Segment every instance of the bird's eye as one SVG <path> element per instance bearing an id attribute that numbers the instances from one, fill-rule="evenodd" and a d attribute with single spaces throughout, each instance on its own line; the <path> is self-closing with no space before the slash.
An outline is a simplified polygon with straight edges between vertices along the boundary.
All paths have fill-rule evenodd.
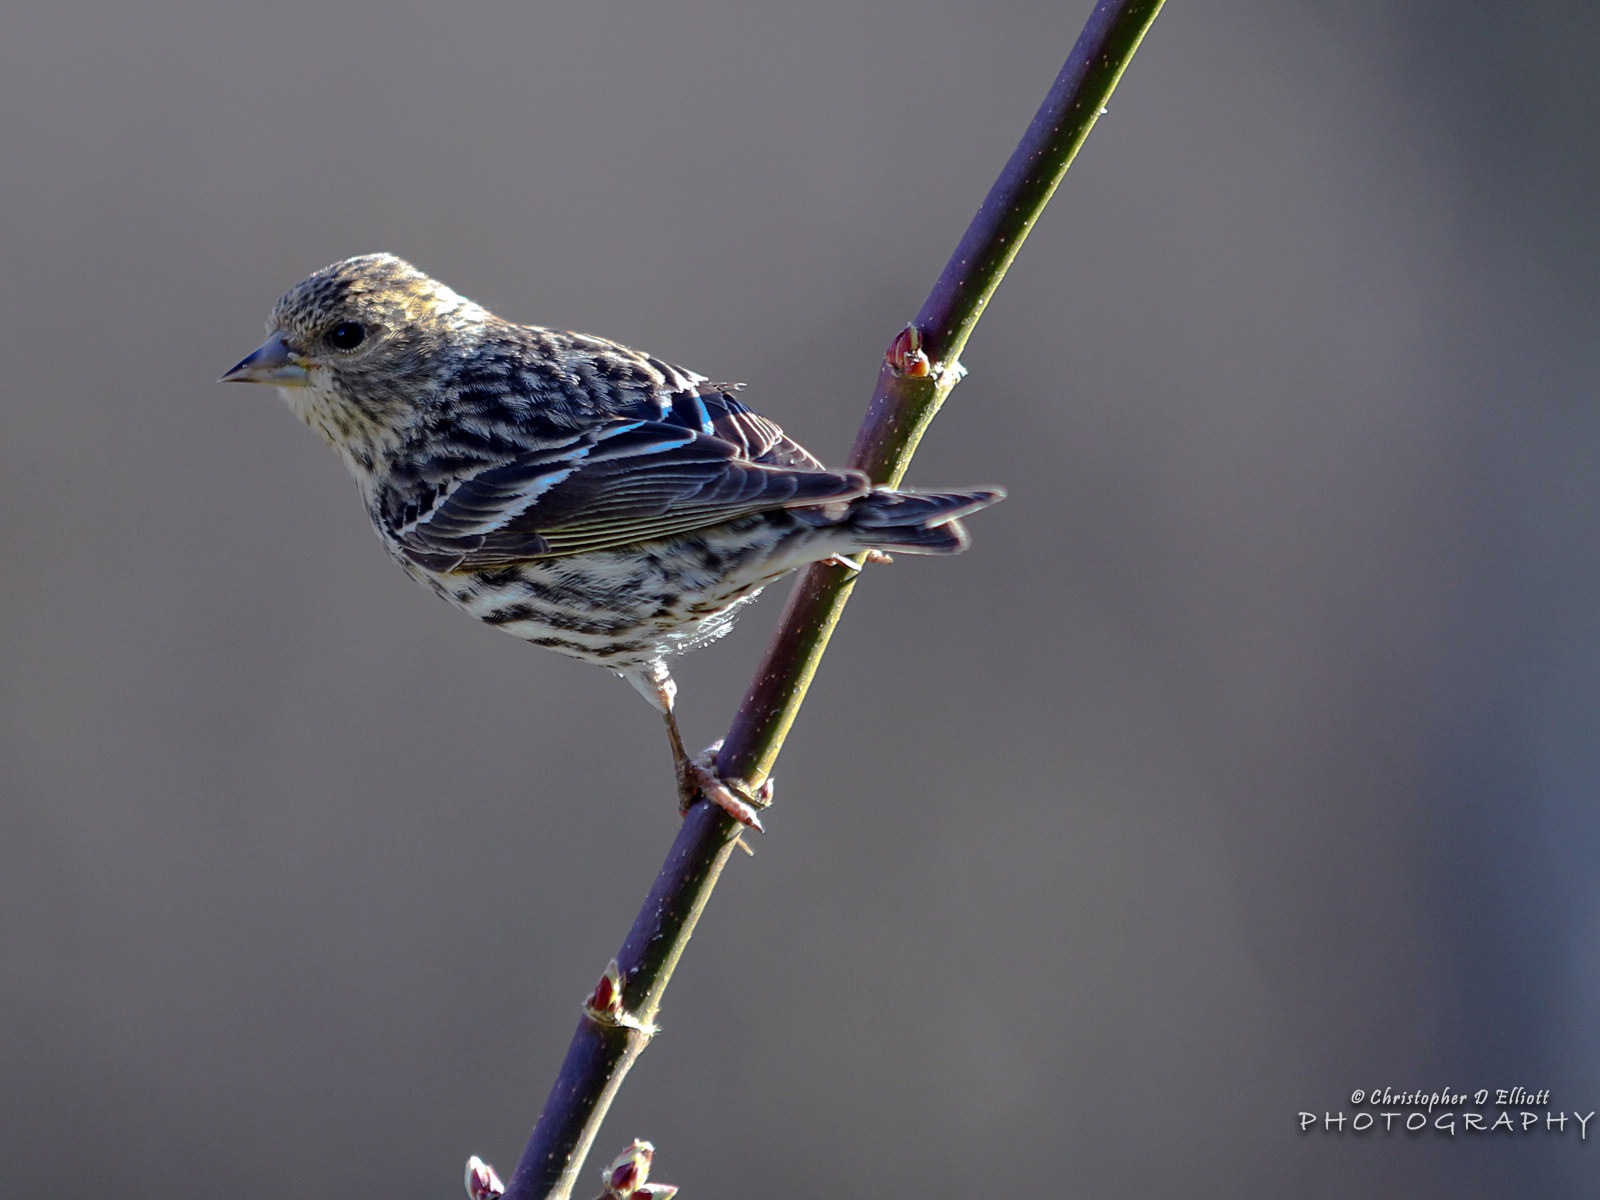
<path id="1" fill-rule="evenodd" d="M 327 336 L 328 343 L 337 350 L 348 351 L 355 349 L 366 339 L 367 332 L 361 324 L 354 322 L 342 322 L 334 326 Z"/>

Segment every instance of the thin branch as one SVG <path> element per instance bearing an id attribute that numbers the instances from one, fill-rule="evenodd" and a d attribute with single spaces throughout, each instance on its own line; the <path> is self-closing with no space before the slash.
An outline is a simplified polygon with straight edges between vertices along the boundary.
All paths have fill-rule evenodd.
<path id="1" fill-rule="evenodd" d="M 1164 0 L 1101 0 L 1051 89 L 925 301 L 913 325 L 930 365 L 926 375 L 901 372 L 892 352 L 883 364 L 868 412 L 851 453 L 850 465 L 863 469 L 876 481 L 894 486 L 901 480 L 921 437 L 961 374 L 956 363 L 975 324 L 1105 105 Z M 856 572 L 820 564 L 809 569 L 794 589 L 776 634 L 717 759 L 723 775 L 760 783 L 770 772 L 852 588 Z"/>
<path id="2" fill-rule="evenodd" d="M 922 434 L 960 376 L 957 358 L 994 290 L 1098 117 L 1163 1 L 1159 0 L 1100 0 L 1061 73 L 908 331 L 890 349 L 850 461 L 880 482 L 894 484 L 902 477 Z M 505 1194 L 512 1200 L 567 1200 L 600 1124 L 628 1069 L 650 1039 L 664 989 L 738 837 L 739 827 L 718 808 L 703 802 L 692 807 L 616 961 L 616 974 L 602 979 L 588 1005 L 553 1089 Z M 807 570 L 793 590 L 773 640 L 717 757 L 718 773 L 756 785 L 767 779 L 859 572 L 820 564 Z"/>

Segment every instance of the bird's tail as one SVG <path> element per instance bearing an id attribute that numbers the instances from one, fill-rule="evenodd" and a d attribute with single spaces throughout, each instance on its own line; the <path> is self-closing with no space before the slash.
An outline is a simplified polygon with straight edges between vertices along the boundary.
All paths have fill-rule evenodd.
<path id="1" fill-rule="evenodd" d="M 852 501 L 844 526 L 859 537 L 862 548 L 918 554 L 952 554 L 962 552 L 969 543 L 968 533 L 960 518 L 994 504 L 1005 497 L 1005 490 L 997 487 L 957 492 L 928 492 L 879 488 Z"/>

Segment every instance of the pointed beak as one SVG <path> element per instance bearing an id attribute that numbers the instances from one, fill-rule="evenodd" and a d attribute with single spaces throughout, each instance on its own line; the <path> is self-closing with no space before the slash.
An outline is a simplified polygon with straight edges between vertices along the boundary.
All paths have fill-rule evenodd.
<path id="1" fill-rule="evenodd" d="M 218 382 L 245 382 L 277 385 L 281 387 L 305 387 L 310 385 L 309 371 L 302 358 L 290 349 L 284 339 L 282 332 L 275 333 L 255 351 L 224 374 Z"/>

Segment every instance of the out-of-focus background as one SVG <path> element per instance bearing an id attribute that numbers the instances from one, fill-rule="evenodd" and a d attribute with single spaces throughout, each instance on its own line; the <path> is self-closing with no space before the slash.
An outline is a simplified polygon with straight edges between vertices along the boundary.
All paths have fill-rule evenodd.
<path id="1" fill-rule="evenodd" d="M 986 316 L 911 475 L 920 485 L 1006 484 L 965 558 L 875 568 L 859 590 L 783 759 L 770 833 L 730 868 L 668 997 L 662 1036 L 640 1064 L 600 1141 L 607 1157 L 635 1134 L 658 1143 L 657 1173 L 694 1195 L 1591 1195 L 1599 1132 L 1302 1134 L 1296 1114 L 1355 1113 L 1355 1089 L 1550 1089 L 1540 1114 L 1599 1109 L 1600 472 L 1598 222 L 1600 8 L 1579 2 L 1486 7 L 1374 0 L 1316 10 L 1262 1 L 1169 5 Z M 28 6 L 7 16 L 0 51 L 3 717 L 0 721 L 0 1195 L 455 1197 L 470 1152 L 511 1171 L 590 989 L 655 874 L 677 823 L 657 718 L 617 679 L 478 627 L 405 580 L 378 548 L 338 461 L 265 390 L 216 386 L 287 286 L 336 257 L 388 248 L 510 318 L 601 332 L 726 379 L 826 459 L 843 459 L 888 342 L 919 303 L 1062 62 L 1091 6 L 1022 0 L 776 4 L 285 3 L 236 9 L 177 0 L 151 5 Z M 679 665 L 682 717 L 696 745 L 723 731 L 781 606 L 768 596 L 728 641 Z"/>

